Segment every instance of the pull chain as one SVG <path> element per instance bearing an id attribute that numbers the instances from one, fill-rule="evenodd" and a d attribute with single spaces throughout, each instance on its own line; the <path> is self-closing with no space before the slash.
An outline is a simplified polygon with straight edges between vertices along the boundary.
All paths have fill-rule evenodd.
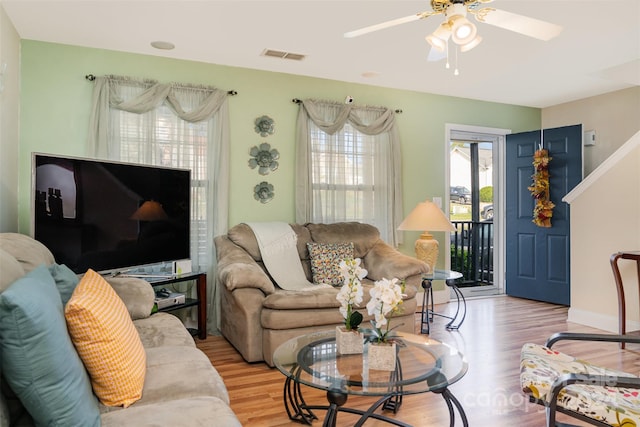
<path id="1" fill-rule="evenodd" d="M 458 64 L 458 50 L 459 49 L 455 48 L 455 66 L 454 75 L 457 76 L 459 75 Z"/>

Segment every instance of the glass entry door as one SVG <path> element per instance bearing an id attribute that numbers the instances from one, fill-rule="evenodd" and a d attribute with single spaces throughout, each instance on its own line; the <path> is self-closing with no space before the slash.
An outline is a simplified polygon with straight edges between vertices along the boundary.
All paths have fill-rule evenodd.
<path id="1" fill-rule="evenodd" d="M 498 179 L 497 166 L 498 135 L 452 130 L 449 134 L 449 209 L 450 219 L 457 231 L 450 233 L 450 269 L 462 273 L 463 277 L 456 283 L 466 296 L 499 294 L 501 290 L 497 283 L 495 275 L 497 259 L 494 220 L 498 212 L 494 198 L 494 193 L 498 195 L 497 188 Z"/>

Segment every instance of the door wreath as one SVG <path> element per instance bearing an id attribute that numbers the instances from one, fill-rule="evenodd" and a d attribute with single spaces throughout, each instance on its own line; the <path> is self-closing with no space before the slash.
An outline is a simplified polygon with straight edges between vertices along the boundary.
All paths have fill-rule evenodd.
<path id="1" fill-rule="evenodd" d="M 551 227 L 551 219 L 553 215 L 553 209 L 556 205 L 550 200 L 549 175 L 549 163 L 552 159 L 549 154 L 547 149 L 540 148 L 534 153 L 533 164 L 534 167 L 533 184 L 527 188 L 531 193 L 535 201 L 533 213 L 533 218 L 532 222 L 538 226 L 547 228 Z"/>

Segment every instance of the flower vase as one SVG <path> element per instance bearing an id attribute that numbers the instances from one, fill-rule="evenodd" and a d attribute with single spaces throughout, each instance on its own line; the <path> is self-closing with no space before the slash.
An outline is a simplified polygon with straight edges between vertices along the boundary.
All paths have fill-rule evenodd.
<path id="1" fill-rule="evenodd" d="M 363 353 L 364 344 L 364 337 L 362 333 L 355 330 L 347 331 L 344 326 L 336 326 L 336 337 L 337 353 L 342 355 L 351 354 L 359 354 Z"/>
<path id="2" fill-rule="evenodd" d="M 384 343 L 370 343 L 368 347 L 368 363 L 369 369 L 389 371 L 394 371 L 396 366 L 396 361 L 397 357 L 396 352 L 396 343 L 382 342 Z"/>

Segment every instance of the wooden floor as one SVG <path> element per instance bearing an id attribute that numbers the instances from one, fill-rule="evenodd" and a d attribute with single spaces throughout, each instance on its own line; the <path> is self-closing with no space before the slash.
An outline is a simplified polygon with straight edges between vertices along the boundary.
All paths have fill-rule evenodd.
<path id="1" fill-rule="evenodd" d="M 469 300 L 467 317 L 459 332 L 451 332 L 444 330 L 445 319 L 437 317 L 431 327 L 431 337 L 454 345 L 464 353 L 469 363 L 468 374 L 449 388 L 464 406 L 471 427 L 544 427 L 544 413 L 539 406 L 528 403 L 519 388 L 519 365 L 520 349 L 525 342 L 543 343 L 552 333 L 560 331 L 601 332 L 587 327 L 567 322 L 567 308 L 548 304 L 503 296 Z M 206 353 L 223 378 L 228 389 L 232 408 L 244 426 L 300 426 L 287 418 L 282 399 L 284 376 L 276 369 L 272 369 L 263 363 L 247 364 L 229 343 L 222 337 L 210 336 L 205 340 L 197 340 L 197 346 Z M 554 348 L 615 369 L 620 369 L 637 374 L 640 370 L 640 345 L 628 345 L 626 350 L 619 350 L 616 344 L 576 343 L 557 343 Z M 428 393 L 405 397 L 402 407 L 395 417 L 416 427 L 449 425 L 449 414 L 444 400 L 438 395 Z M 323 392 L 306 387 L 303 391 L 308 404 L 327 402 Z M 376 399 L 350 395 L 347 406 L 365 409 Z M 339 413 L 338 426 L 352 426 L 355 419 L 351 414 Z M 435 307 L 437 311 L 446 312 L 453 309 L 453 303 Z M 389 425 L 375 420 L 369 420 L 364 426 Z M 321 427 L 324 413 L 318 412 L 320 419 L 313 424 Z M 573 420 L 561 415 L 559 421 Z M 458 416 L 456 426 L 462 425 Z M 577 425 L 588 425 L 571 421 Z"/>

